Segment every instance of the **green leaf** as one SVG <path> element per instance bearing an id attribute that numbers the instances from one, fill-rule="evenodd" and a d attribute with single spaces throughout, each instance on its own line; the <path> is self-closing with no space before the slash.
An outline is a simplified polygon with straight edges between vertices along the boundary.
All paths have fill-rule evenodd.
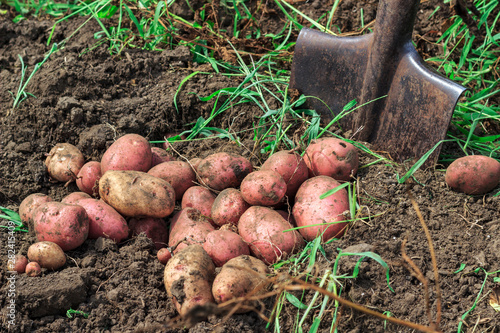
<path id="1" fill-rule="evenodd" d="M 287 292 L 285 292 L 285 296 L 286 298 L 291 304 L 300 309 L 307 309 L 308 307 L 308 306 L 304 304 L 295 296 L 294 295 Z"/>

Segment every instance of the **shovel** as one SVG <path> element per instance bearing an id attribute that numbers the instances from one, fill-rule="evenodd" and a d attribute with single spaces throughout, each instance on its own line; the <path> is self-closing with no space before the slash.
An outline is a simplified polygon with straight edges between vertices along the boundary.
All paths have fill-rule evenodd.
<path id="1" fill-rule="evenodd" d="M 411 41 L 419 0 L 380 0 L 373 33 L 355 37 L 338 37 L 306 28 L 302 29 L 297 40 L 291 74 L 290 87 L 307 96 L 313 96 L 318 98 L 308 98 L 308 106 L 315 109 L 329 120 L 339 113 L 347 103 L 355 99 L 361 107 L 351 114 L 341 119 L 341 126 L 352 129 L 354 140 L 371 142 L 372 149 L 388 153 L 393 160 L 400 162 L 421 157 L 445 137 L 457 101 L 465 88 L 444 77 L 428 66 L 418 54 Z M 435 164 L 440 150 L 440 144 L 424 163 L 428 166 Z"/>

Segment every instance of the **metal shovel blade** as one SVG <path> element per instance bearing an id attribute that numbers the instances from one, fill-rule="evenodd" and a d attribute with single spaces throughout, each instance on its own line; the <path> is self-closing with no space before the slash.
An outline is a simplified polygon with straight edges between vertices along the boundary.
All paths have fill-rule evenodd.
<path id="1" fill-rule="evenodd" d="M 371 142 L 374 150 L 388 152 L 391 158 L 398 162 L 421 157 L 445 137 L 456 103 L 465 88 L 444 77 L 426 65 L 410 41 L 419 0 L 381 0 L 379 4 L 377 18 L 373 33 L 356 37 L 338 37 L 305 28 L 301 32 L 296 44 L 291 76 L 290 87 L 309 97 L 308 104 L 328 119 L 339 113 L 348 102 L 355 99 L 359 105 L 368 103 L 340 121 L 342 126 L 353 130 L 354 139 Z M 439 146 L 427 161 L 427 165 L 435 164 L 440 150 Z"/>

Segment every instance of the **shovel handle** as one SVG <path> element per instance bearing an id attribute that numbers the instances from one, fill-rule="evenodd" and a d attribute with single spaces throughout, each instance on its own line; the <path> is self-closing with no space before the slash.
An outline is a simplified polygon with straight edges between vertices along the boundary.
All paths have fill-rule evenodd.
<path id="1" fill-rule="evenodd" d="M 386 94 L 389 90 L 391 84 L 390 79 L 393 74 L 393 69 L 397 66 L 394 62 L 399 60 L 399 54 L 406 44 L 412 41 L 411 40 L 415 20 L 420 0 L 381 0 L 378 6 L 375 26 L 374 27 L 373 37 L 363 82 L 363 87 L 360 96 L 360 104 L 367 103 Z M 373 132 L 374 127 L 377 119 L 377 110 L 384 101 L 381 100 L 377 102 L 372 102 L 361 108 L 354 120 L 353 125 L 353 133 L 356 133 L 355 138 L 362 141 L 368 141 Z"/>

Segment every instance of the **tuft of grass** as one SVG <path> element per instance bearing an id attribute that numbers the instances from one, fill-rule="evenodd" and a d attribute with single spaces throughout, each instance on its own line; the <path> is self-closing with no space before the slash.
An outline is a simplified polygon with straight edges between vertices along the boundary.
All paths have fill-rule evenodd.
<path id="1" fill-rule="evenodd" d="M 19 214 L 14 211 L 1 206 L 0 207 L 0 212 L 2 212 L 2 214 L 0 214 L 0 219 L 4 219 L 8 221 L 10 226 L 0 225 L 1 229 L 2 228 L 8 229 L 9 231 L 16 232 L 28 232 L 28 230 L 24 229 L 25 227 L 19 215 Z"/>

